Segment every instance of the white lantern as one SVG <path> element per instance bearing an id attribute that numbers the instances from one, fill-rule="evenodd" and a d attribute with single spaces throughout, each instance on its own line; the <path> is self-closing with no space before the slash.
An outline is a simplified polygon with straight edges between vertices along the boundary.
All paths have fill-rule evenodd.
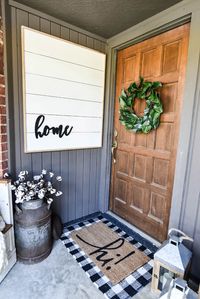
<path id="1" fill-rule="evenodd" d="M 185 278 L 189 269 L 191 261 L 192 253 L 186 246 L 182 244 L 182 240 L 188 240 L 193 242 L 194 241 L 179 230 L 175 229 L 171 229 L 168 234 L 169 239 L 163 243 L 163 244 L 159 249 L 154 255 L 154 264 L 152 280 L 151 288 L 155 291 L 161 291 L 165 284 L 168 279 L 172 279 L 178 277 Z"/>
<path id="2" fill-rule="evenodd" d="M 188 287 L 187 282 L 184 280 L 180 278 L 178 278 L 174 280 L 168 280 L 164 286 L 164 287 L 159 298 L 166 299 L 197 299 L 198 297 L 197 293 L 196 293 Z"/>

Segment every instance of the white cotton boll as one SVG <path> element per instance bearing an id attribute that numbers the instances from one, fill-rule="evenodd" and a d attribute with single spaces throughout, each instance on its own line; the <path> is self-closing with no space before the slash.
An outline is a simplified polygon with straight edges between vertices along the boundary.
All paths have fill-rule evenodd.
<path id="1" fill-rule="evenodd" d="M 17 196 L 21 198 L 22 197 L 24 196 L 24 192 L 19 190 L 18 189 Z"/>
<path id="2" fill-rule="evenodd" d="M 20 199 L 18 198 L 16 198 L 15 202 L 16 204 L 20 203 Z"/>
<path id="3" fill-rule="evenodd" d="M 62 195 L 63 193 L 61 191 L 57 191 L 55 195 L 57 196 L 57 197 Z"/>
<path id="4" fill-rule="evenodd" d="M 42 175 L 46 175 L 47 174 L 47 170 L 45 169 L 42 170 Z"/>
<path id="5" fill-rule="evenodd" d="M 49 172 L 50 179 L 51 178 L 55 175 L 54 174 L 53 172 Z"/>
<path id="6" fill-rule="evenodd" d="M 19 177 L 19 181 L 22 182 L 25 180 L 25 177 L 22 175 L 17 176 Z"/>
<path id="7" fill-rule="evenodd" d="M 52 194 L 56 193 L 56 189 L 51 188 L 53 189 L 50 190 L 51 195 Z"/>
<path id="8" fill-rule="evenodd" d="M 44 184 L 43 183 L 39 183 L 38 186 L 41 190 Z"/>
<path id="9" fill-rule="evenodd" d="M 23 191 L 24 193 L 24 189 L 25 189 L 21 184 L 18 188 L 19 191 Z"/>
<path id="10" fill-rule="evenodd" d="M 41 199 L 43 199 L 45 195 L 45 192 L 43 190 L 39 190 L 38 194 L 38 198 Z"/>
<path id="11" fill-rule="evenodd" d="M 8 173 L 6 172 L 3 177 L 6 179 L 10 177 Z"/>
<path id="12" fill-rule="evenodd" d="M 58 181 L 62 181 L 62 177 L 61 176 L 57 176 L 56 179 Z"/>
<path id="13" fill-rule="evenodd" d="M 34 184 L 30 184 L 30 186 L 29 187 L 34 190 L 36 187 L 36 185 Z"/>
<path id="14" fill-rule="evenodd" d="M 40 176 L 38 175 L 34 176 L 33 178 L 35 181 L 39 181 L 40 180 Z"/>
<path id="15" fill-rule="evenodd" d="M 21 171 L 18 176 L 25 176 L 26 175 L 26 171 Z"/>
<path id="16" fill-rule="evenodd" d="M 32 190 L 29 191 L 29 196 L 33 197 L 35 194 L 36 193 Z"/>
<path id="17" fill-rule="evenodd" d="M 11 184 L 11 189 L 12 191 L 16 190 L 16 186 L 12 185 Z"/>
<path id="18" fill-rule="evenodd" d="M 32 187 L 32 183 L 29 181 L 27 181 L 27 185 L 28 187 Z"/>
<path id="19" fill-rule="evenodd" d="M 31 196 L 27 195 L 26 194 L 25 199 L 26 201 L 30 201 L 32 199 Z"/>
<path id="20" fill-rule="evenodd" d="M 51 203 L 52 205 L 53 199 L 51 198 L 49 198 L 47 199 L 48 209 L 50 209 Z"/>
<path id="21" fill-rule="evenodd" d="M 23 199 L 19 197 L 17 197 L 15 201 L 15 203 L 23 203 L 24 199 Z"/>
<path id="22" fill-rule="evenodd" d="M 50 204 L 54 201 L 53 200 L 52 198 L 48 198 L 47 201 L 48 204 Z"/>

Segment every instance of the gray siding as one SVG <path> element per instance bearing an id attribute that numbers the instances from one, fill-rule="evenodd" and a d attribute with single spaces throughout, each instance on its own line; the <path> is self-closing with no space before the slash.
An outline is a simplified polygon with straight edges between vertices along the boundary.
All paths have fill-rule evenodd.
<path id="1" fill-rule="evenodd" d="M 196 101 L 194 107 L 193 117 L 194 121 L 191 134 L 190 143 L 190 150 L 188 158 L 188 166 L 186 178 L 186 186 L 182 204 L 181 209 L 180 228 L 189 235 L 193 237 L 194 240 L 193 253 L 194 251 L 193 268 L 194 273 L 200 277 L 200 55 L 199 57 L 199 64 L 197 80 L 196 93 Z"/>
<path id="2" fill-rule="evenodd" d="M 63 197 L 54 202 L 54 208 L 61 217 L 63 222 L 69 221 L 89 214 L 99 210 L 99 189 L 102 149 L 96 149 L 69 151 L 39 153 L 27 154 L 24 153 L 23 126 L 22 86 L 21 50 L 21 25 L 33 28 L 47 33 L 88 47 L 105 53 L 105 43 L 99 39 L 95 39 L 92 35 L 73 30 L 59 22 L 51 21 L 51 18 L 48 19 L 43 16 L 34 14 L 30 11 L 14 7 L 11 7 L 11 22 L 12 26 L 11 30 L 12 40 L 12 58 L 13 80 L 13 99 L 9 98 L 14 108 L 14 115 L 10 115 L 10 120 L 14 119 L 14 140 L 11 140 L 12 153 L 15 157 L 15 161 L 11 166 L 11 170 L 13 174 L 17 173 L 22 169 L 26 169 L 35 174 L 39 172 L 44 168 L 51 170 L 58 174 L 62 175 L 63 179 L 61 188 L 63 192 Z"/>

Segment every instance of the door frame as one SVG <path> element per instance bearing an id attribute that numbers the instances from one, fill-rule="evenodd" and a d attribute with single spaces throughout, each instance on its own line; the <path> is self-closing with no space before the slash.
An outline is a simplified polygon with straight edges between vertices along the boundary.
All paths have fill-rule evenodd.
<path id="1" fill-rule="evenodd" d="M 190 21 L 190 30 L 188 56 L 186 71 L 182 111 L 181 116 L 178 147 L 177 152 L 175 172 L 170 215 L 169 223 L 169 227 L 174 227 L 181 228 L 184 215 L 180 210 L 184 210 L 187 198 L 187 185 L 189 174 L 191 155 L 191 150 L 194 140 L 194 133 L 192 129 L 195 125 L 197 118 L 197 112 L 195 115 L 195 110 L 198 100 L 198 92 L 200 88 L 199 72 L 200 68 L 200 41 L 195 40 L 200 27 L 200 9 L 199 0 L 185 0 L 170 8 L 132 27 L 108 40 L 106 86 L 104 113 L 104 132 L 102 154 L 99 207 L 101 211 L 107 211 L 109 207 L 110 189 L 112 160 L 111 153 L 113 129 L 115 94 L 115 85 L 116 65 L 117 51 L 174 28 L 184 24 Z M 190 97 L 190 103 L 188 100 Z"/>

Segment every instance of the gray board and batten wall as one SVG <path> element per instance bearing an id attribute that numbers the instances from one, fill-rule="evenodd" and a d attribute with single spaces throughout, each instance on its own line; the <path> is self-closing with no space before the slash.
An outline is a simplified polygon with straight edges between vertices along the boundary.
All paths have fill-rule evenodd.
<path id="1" fill-rule="evenodd" d="M 55 208 L 60 214 L 63 221 L 69 221 L 100 210 L 104 211 L 108 210 L 111 158 L 111 150 L 113 127 L 115 72 L 115 65 L 116 50 L 122 48 L 190 21 L 191 22 L 190 31 L 189 50 L 186 74 L 186 79 L 183 103 L 182 116 L 173 192 L 170 222 L 170 227 L 177 227 L 194 238 L 194 246 L 193 273 L 200 277 L 200 173 L 200 161 L 199 157 L 200 147 L 199 129 L 200 125 L 200 43 L 199 35 L 200 21 L 200 0 L 185 0 L 162 12 L 107 40 L 107 45 L 105 40 L 34 10 L 24 6 L 12 0 L 8 1 L 3 1 L 9 3 L 5 11 L 7 19 L 12 18 L 7 25 L 7 49 L 6 53 L 8 66 L 6 70 L 9 86 L 7 91 L 9 102 L 9 117 L 10 151 L 10 169 L 17 172 L 21 169 L 27 169 L 35 174 L 43 168 L 51 169 L 63 176 L 62 188 L 64 195 L 62 200 L 57 202 Z M 104 110 L 103 147 L 97 149 L 28 154 L 24 154 L 23 139 L 22 88 L 20 28 L 21 24 L 86 46 L 107 53 L 107 71 L 105 95 Z M 12 66 L 10 60 L 12 56 Z"/>
<path id="2" fill-rule="evenodd" d="M 10 131 L 15 133 L 10 136 L 11 158 L 11 163 L 10 167 L 12 175 L 16 175 L 22 169 L 34 174 L 40 173 L 43 168 L 51 170 L 57 174 L 62 176 L 63 180 L 60 187 L 63 193 L 62 198 L 55 199 L 53 206 L 55 211 L 61 216 L 63 222 L 67 222 L 98 211 L 99 209 L 99 189 L 101 158 L 102 148 L 47 152 L 39 153 L 24 153 L 23 119 L 22 76 L 21 39 L 21 25 L 52 35 L 96 50 L 105 53 L 106 49 L 106 44 L 104 39 L 55 19 L 27 7 L 14 2 L 11 2 L 7 9 L 8 19 L 10 16 L 11 26 L 11 36 L 12 54 L 13 95 L 9 98 L 11 110 L 9 114 L 10 124 Z"/>

